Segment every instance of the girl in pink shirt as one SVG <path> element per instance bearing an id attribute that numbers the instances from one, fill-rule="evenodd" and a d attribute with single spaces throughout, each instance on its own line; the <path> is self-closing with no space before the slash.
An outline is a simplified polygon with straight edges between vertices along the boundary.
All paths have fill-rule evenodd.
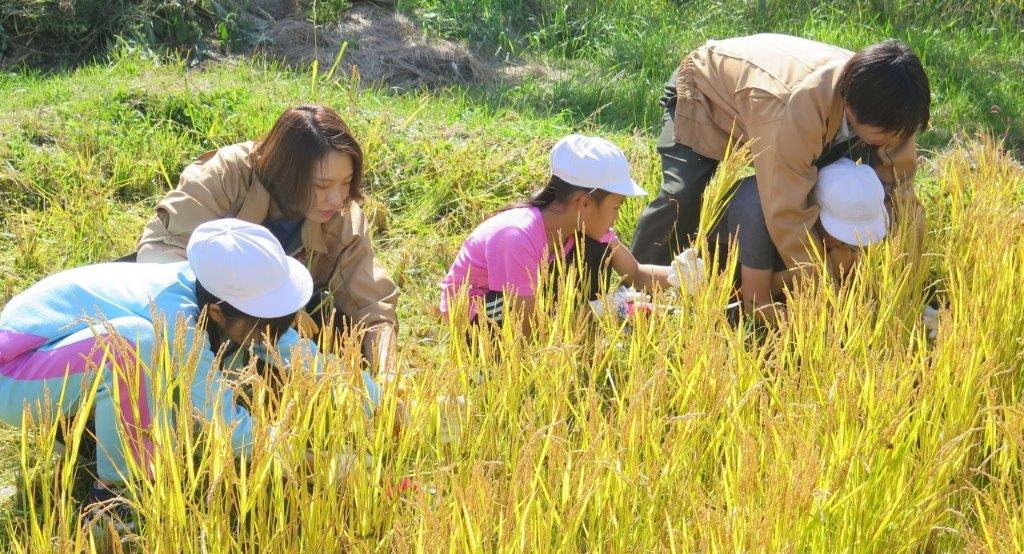
<path id="1" fill-rule="evenodd" d="M 630 176 L 629 164 L 621 150 L 605 139 L 574 134 L 559 140 L 551 151 L 551 177 L 547 185 L 522 202 L 485 220 L 466 239 L 442 283 L 440 310 L 448 318 L 453 297 L 465 287 L 469 297 L 469 318 L 476 323 L 482 315 L 497 323 L 503 321 L 506 304 L 522 306 L 524 317 L 522 328 L 528 334 L 541 268 L 560 259 L 568 263 L 581 258 L 589 279 L 581 288 L 588 301 L 594 299 L 611 276 L 603 269 L 610 265 L 622 278 L 625 284 L 646 290 L 656 286 L 679 286 L 671 266 L 640 265 L 628 249 L 622 245 L 611 227 L 625 198 L 647 194 Z"/>

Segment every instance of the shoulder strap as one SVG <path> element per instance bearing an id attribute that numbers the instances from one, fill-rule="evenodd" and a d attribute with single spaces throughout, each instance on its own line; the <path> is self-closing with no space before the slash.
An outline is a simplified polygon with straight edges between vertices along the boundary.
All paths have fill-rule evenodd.
<path id="1" fill-rule="evenodd" d="M 824 151 L 821 156 L 812 163 L 819 170 L 833 163 L 841 158 L 849 158 L 860 163 L 871 164 L 873 148 L 865 144 L 857 137 L 854 136 L 846 140 L 834 144 Z"/>

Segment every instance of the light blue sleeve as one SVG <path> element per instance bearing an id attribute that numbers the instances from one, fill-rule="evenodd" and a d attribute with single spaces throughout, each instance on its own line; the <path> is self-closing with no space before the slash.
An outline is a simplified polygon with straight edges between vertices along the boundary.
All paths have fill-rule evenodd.
<path id="1" fill-rule="evenodd" d="M 291 366 L 293 359 L 309 359 L 314 364 L 307 368 L 316 374 L 321 373 L 328 355 L 320 353 L 317 346 L 312 340 L 301 338 L 295 329 L 290 328 L 280 336 L 275 346 L 276 351 L 285 367 Z M 258 344 L 252 349 L 255 354 L 268 363 L 276 364 L 278 359 L 262 344 Z"/>
<path id="2" fill-rule="evenodd" d="M 382 398 L 382 393 L 380 388 L 369 372 L 362 370 L 361 374 L 366 392 L 367 397 L 364 401 L 363 409 L 368 418 L 372 416 L 375 411 L 380 405 Z"/>
<path id="3" fill-rule="evenodd" d="M 237 405 L 231 384 L 214 366 L 215 357 L 205 339 L 200 342 L 187 342 L 201 349 L 201 352 L 192 381 L 189 386 L 192 407 L 197 410 L 206 421 L 221 421 L 230 427 L 232 451 L 239 456 L 249 455 L 253 439 L 253 422 L 251 416 L 247 410 Z M 194 329 L 190 329 L 186 340 L 194 341 Z"/>
<path id="4" fill-rule="evenodd" d="M 329 361 L 335 358 L 332 354 L 320 352 L 315 342 L 309 339 L 301 338 L 295 329 L 290 329 L 277 340 L 276 350 L 285 366 L 290 366 L 293 359 L 311 359 L 312 365 L 308 368 L 315 374 L 320 374 Z M 382 395 L 380 386 L 376 382 L 370 373 L 362 369 L 361 373 L 366 394 L 364 402 L 364 411 L 367 417 L 371 417 L 380 404 Z M 255 354 L 269 363 L 276 363 L 275 358 L 264 345 L 258 345 L 253 348 Z"/>

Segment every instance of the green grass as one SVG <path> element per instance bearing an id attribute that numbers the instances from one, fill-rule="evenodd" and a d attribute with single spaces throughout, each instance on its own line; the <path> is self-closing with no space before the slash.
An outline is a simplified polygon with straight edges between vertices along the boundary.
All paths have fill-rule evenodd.
<path id="1" fill-rule="evenodd" d="M 309 100 L 331 104 L 349 121 L 368 155 L 369 212 L 378 254 L 401 287 L 401 365 L 416 372 L 405 393 L 413 400 L 411 429 L 394 440 L 385 430 L 388 413 L 363 424 L 353 395 L 297 376 L 283 395 L 282 408 L 260 411 L 259 431 L 290 429 L 280 454 L 265 444 L 248 467 L 231 471 L 230 457 L 213 447 L 197 461 L 168 445 L 158 464 L 165 478 L 139 492 L 154 523 L 143 538 L 151 551 L 402 551 L 1013 552 L 1024 546 L 1024 411 L 1020 410 L 1024 305 L 1016 299 L 1024 270 L 1024 171 L 989 142 L 947 143 L 981 130 L 1022 140 L 1022 36 L 1012 6 L 966 10 L 939 1 L 922 8 L 878 1 L 883 18 L 866 7 L 842 14 L 832 4 L 758 3 L 610 2 L 551 10 L 549 2 L 479 0 L 465 3 L 404 2 L 432 31 L 563 69 L 555 82 L 534 78 L 518 86 L 460 87 L 395 95 L 322 78 L 261 63 L 229 61 L 194 70 L 121 49 L 107 62 L 56 74 L 0 73 L 0 301 L 59 269 L 115 258 L 131 250 L 158 197 L 175 184 L 180 168 L 202 151 L 261 135 L 285 107 Z M 765 30 L 792 32 L 853 48 L 890 35 L 906 39 L 922 54 L 936 91 L 934 129 L 923 139 L 932 149 L 919 181 L 930 219 L 926 264 L 910 267 L 899 254 L 907 238 L 902 232 L 867 257 L 862 277 L 840 291 L 811 291 L 793 301 L 793 319 L 777 333 L 758 341 L 730 329 L 718 315 L 729 285 L 720 277 L 694 300 L 670 298 L 685 314 L 638 321 L 629 337 L 612 320 L 582 325 L 572 307 L 556 303 L 533 346 L 506 334 L 468 350 L 458 333 L 435 319 L 438 285 L 465 234 L 487 214 L 530 191 L 546 179 L 547 151 L 557 138 L 575 129 L 607 136 L 626 150 L 638 181 L 652 192 L 661 184 L 654 140 L 660 85 L 685 51 L 708 38 Z M 59 526 L 69 509 L 58 502 L 37 525 L 20 513 L 2 510 L 0 540 L 12 551 L 49 550 L 51 535 L 80 540 L 72 526 Z M 344 440 L 378 461 L 355 471 L 344 490 L 330 472 L 303 470 L 293 454 L 309 443 L 337 454 Z M 438 443 L 436 396 L 456 394 L 470 400 L 464 440 L 451 446 Z M 935 281 L 952 307 L 937 342 L 925 342 L 918 318 L 925 284 Z M 0 428 L 0 486 L 12 482 L 21 462 L 20 433 Z M 424 489 L 398 500 L 385 494 L 384 486 L 408 474 Z M 254 492 L 243 533 L 230 529 L 241 489 Z M 616 226 L 627 241 L 643 202 L 627 202 Z M 481 387 L 470 384 L 470 376 L 487 365 L 491 379 Z M 218 444 L 223 430 L 205 429 L 198 444 Z M 57 476 L 29 463 L 37 485 Z M 46 441 L 32 435 L 28 454 L 46 453 Z M 499 363 L 485 361 L 494 347 L 505 352 Z"/>
<path id="2" fill-rule="evenodd" d="M 686 53 L 707 40 L 764 32 L 788 33 L 828 42 L 853 50 L 891 36 L 907 42 L 922 57 L 932 83 L 936 104 L 932 132 L 923 136 L 925 147 L 945 146 L 956 130 L 1005 132 L 1015 144 L 1024 144 L 1024 116 L 1020 101 L 1024 93 L 1024 8 L 1012 2 L 968 3 L 945 1 L 913 2 L 881 0 L 845 4 L 807 0 L 766 0 L 762 9 L 757 1 L 692 2 L 675 0 L 610 0 L 602 2 L 533 0 L 470 0 L 459 2 L 432 0 L 400 0 L 399 7 L 420 17 L 427 28 L 442 36 L 464 40 L 496 54 L 534 58 L 564 70 L 565 75 L 555 82 L 529 81 L 522 86 L 490 93 L 496 103 L 545 114 L 567 111 L 577 120 L 592 118 L 604 126 L 617 129 L 652 129 L 661 125 L 661 113 L 656 104 L 661 88 Z"/>
<path id="3" fill-rule="evenodd" d="M 6 0 L 0 8 L 0 68 L 25 65 L 52 68 L 82 64 L 103 56 L 119 44 L 130 44 L 136 47 L 167 48 L 199 58 L 213 49 L 229 50 L 236 49 L 249 39 L 252 29 L 237 17 L 243 4 L 228 0 L 120 0 L 113 2 L 101 0 Z"/>

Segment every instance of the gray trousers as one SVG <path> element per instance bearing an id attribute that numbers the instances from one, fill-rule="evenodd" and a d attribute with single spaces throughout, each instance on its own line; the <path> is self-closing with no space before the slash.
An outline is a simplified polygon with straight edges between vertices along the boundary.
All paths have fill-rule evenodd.
<path id="1" fill-rule="evenodd" d="M 675 73 L 666 84 L 661 102 L 664 108 L 663 126 L 657 147 L 662 166 L 663 183 L 658 194 L 641 213 L 630 248 L 640 264 L 668 265 L 674 255 L 690 245 L 697 231 L 703 194 L 718 165 L 719 161 L 701 155 L 684 145 L 676 143 L 674 139 L 674 117 L 676 104 Z"/>

